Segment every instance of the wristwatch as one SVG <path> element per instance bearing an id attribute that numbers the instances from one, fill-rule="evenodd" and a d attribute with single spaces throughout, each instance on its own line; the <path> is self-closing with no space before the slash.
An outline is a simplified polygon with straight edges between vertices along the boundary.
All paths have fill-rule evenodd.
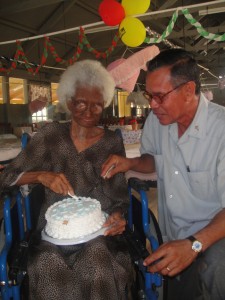
<path id="1" fill-rule="evenodd" d="M 192 242 L 192 250 L 199 254 L 201 253 L 202 249 L 203 246 L 201 242 L 197 240 L 194 236 L 190 236 L 186 238 Z"/>

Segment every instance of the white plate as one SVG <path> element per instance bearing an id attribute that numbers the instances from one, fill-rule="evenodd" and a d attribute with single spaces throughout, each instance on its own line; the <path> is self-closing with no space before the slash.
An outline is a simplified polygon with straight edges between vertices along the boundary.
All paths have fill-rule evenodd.
<path id="1" fill-rule="evenodd" d="M 50 237 L 45 231 L 45 229 L 43 229 L 41 233 L 42 239 L 56 245 L 74 245 L 84 243 L 89 241 L 97 237 L 97 236 L 104 235 L 105 230 L 106 232 L 107 227 L 102 227 L 102 228 L 93 233 L 92 234 L 77 238 L 71 239 L 58 239 Z M 108 216 L 108 214 L 104 213 L 106 219 Z"/>
<path id="2" fill-rule="evenodd" d="M 56 239 L 49 236 L 45 233 L 45 230 L 43 230 L 41 234 L 42 236 L 42 240 L 43 240 L 47 241 L 56 245 L 74 245 L 87 242 L 97 237 L 97 236 L 104 235 L 104 233 L 107 228 L 105 227 L 104 227 L 94 233 L 83 237 L 72 239 Z"/>

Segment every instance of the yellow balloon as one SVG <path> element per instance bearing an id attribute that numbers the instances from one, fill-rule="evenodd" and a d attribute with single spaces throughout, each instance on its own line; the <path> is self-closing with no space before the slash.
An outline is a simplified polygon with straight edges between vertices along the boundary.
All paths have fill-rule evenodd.
<path id="1" fill-rule="evenodd" d="M 137 14 L 141 14 L 145 13 L 148 9 L 150 5 L 150 0 L 122 0 L 122 3 L 121 3 L 125 11 L 125 16 L 135 15 Z"/>
<path id="2" fill-rule="evenodd" d="M 146 37 L 146 30 L 144 25 L 138 18 L 132 17 L 125 17 L 120 24 L 119 29 L 120 38 L 124 44 L 130 47 L 136 47 L 142 44 L 144 41 Z"/>

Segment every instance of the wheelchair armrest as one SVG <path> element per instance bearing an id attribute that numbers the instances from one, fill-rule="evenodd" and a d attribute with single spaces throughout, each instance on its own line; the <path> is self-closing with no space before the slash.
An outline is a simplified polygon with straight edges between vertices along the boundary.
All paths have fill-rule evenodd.
<path id="1" fill-rule="evenodd" d="M 148 191 L 150 187 L 155 187 L 153 188 L 157 187 L 157 181 L 147 180 L 147 181 L 132 177 L 128 179 L 128 182 L 129 186 L 138 192 L 141 190 L 146 191 Z"/>

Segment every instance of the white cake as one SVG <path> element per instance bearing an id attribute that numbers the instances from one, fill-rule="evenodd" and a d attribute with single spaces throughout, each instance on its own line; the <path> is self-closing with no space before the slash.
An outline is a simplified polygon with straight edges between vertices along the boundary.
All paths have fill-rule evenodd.
<path id="1" fill-rule="evenodd" d="M 101 206 L 100 202 L 95 199 L 80 197 L 77 200 L 72 198 L 68 198 L 61 201 L 57 202 L 50 206 L 46 212 L 45 216 L 47 223 L 45 229 L 46 234 L 52 238 L 61 239 L 74 239 L 88 235 L 93 233 L 100 229 L 105 221 L 105 214 L 101 210 Z"/>

